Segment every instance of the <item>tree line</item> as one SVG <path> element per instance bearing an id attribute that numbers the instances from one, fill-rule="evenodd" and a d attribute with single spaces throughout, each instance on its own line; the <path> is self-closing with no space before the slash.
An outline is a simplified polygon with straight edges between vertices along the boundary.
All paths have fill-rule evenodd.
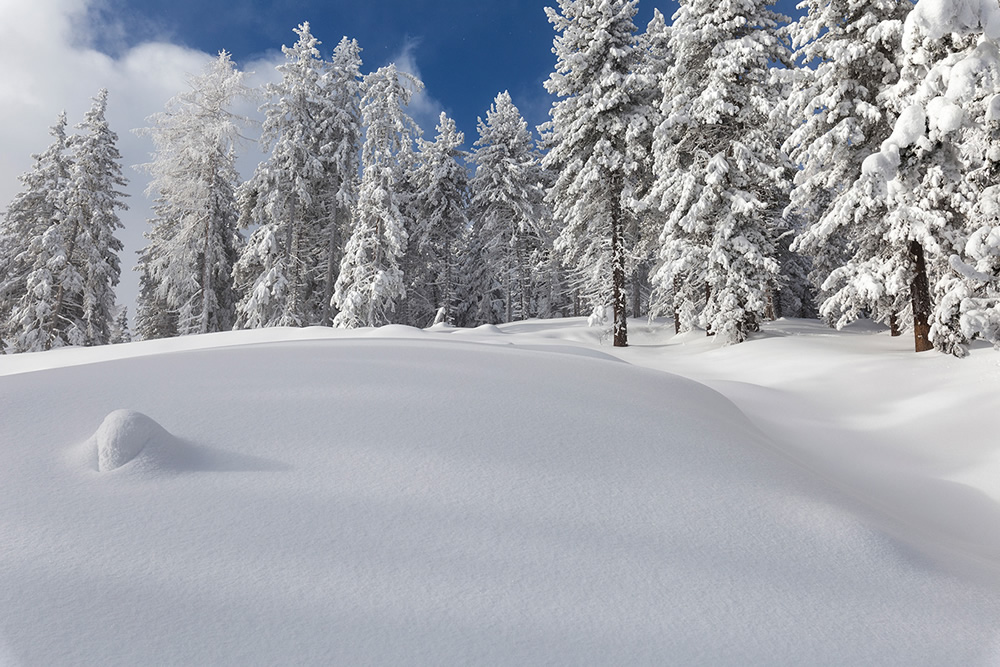
<path id="1" fill-rule="evenodd" d="M 433 140 L 424 139 L 406 106 L 423 84 L 391 64 L 363 75 L 360 45 L 345 37 L 324 60 L 308 24 L 300 25 L 275 82 L 264 88 L 262 139 L 269 155 L 244 182 L 234 167 L 243 123 L 232 108 L 255 95 L 225 52 L 144 128 L 156 147 L 148 170 L 155 211 L 139 261 L 140 289 L 134 328 L 142 339 L 264 326 L 472 325 L 581 314 L 609 330 L 616 345 L 628 345 L 628 316 L 670 315 L 678 331 L 701 329 L 729 344 L 743 341 L 770 317 L 819 315 L 837 327 L 863 316 L 913 334 L 916 348 L 963 354 L 972 339 L 1000 342 L 998 294 L 1000 119 L 1000 7 L 945 0 L 809 0 L 795 22 L 776 13 L 763 1 L 682 0 L 669 25 L 659 10 L 642 33 L 634 24 L 638 0 L 561 0 L 546 12 L 555 30 L 556 67 L 544 85 L 555 99 L 537 144 L 507 92 L 496 97 L 469 152 L 453 120 L 442 114 Z M 105 343 L 123 336 L 125 316 L 114 304 L 122 178 L 101 94 L 74 139 L 65 137 L 65 116 L 53 128 L 54 143 L 27 174 L 0 227 L 0 336 L 9 351 Z"/>

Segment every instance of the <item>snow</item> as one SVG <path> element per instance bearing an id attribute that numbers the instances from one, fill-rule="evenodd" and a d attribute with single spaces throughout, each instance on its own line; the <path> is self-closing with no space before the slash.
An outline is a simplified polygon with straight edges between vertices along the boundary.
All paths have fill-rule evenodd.
<path id="1" fill-rule="evenodd" d="M 97 469 L 102 472 L 112 471 L 134 460 L 151 443 L 169 446 L 169 436 L 160 425 L 144 414 L 126 409 L 120 409 L 112 412 L 105 418 L 92 438 L 92 448 L 97 454 Z"/>
<path id="2" fill-rule="evenodd" d="M 1000 355 L 976 346 L 968 359 L 910 352 L 912 342 L 863 324 L 837 332 L 811 321 L 780 319 L 742 345 L 725 347 L 697 332 L 673 336 L 671 323 L 630 322 L 631 348 L 615 349 L 582 319 L 530 321 L 484 328 L 271 329 L 0 357 L 0 522 L 0 664 L 720 664 L 995 664 L 1000 658 L 1000 453 L 993 434 L 1000 395 Z M 103 438 L 131 445 L 136 456 L 111 472 L 98 472 L 94 444 Z"/>

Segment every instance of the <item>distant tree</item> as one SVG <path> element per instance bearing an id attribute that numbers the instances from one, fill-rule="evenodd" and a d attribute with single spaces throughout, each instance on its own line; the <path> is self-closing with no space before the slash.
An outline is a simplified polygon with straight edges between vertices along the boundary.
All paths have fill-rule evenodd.
<path id="1" fill-rule="evenodd" d="M 627 346 L 627 279 L 632 223 L 630 206 L 642 161 L 641 148 L 632 138 L 641 135 L 648 121 L 643 104 L 642 87 L 634 86 L 634 74 L 640 59 L 634 22 L 637 0 L 559 0 L 559 11 L 546 7 L 547 14 L 557 33 L 554 43 L 557 67 L 545 84 L 547 90 L 558 97 L 550 112 L 551 121 L 543 127 L 548 152 L 542 162 L 553 169 L 556 178 L 547 197 L 562 228 L 555 245 L 566 263 L 573 268 L 579 288 L 601 321 L 608 306 L 612 309 L 614 346 Z"/>
<path id="2" fill-rule="evenodd" d="M 771 82 L 771 66 L 789 59 L 777 32 L 782 17 L 767 8 L 763 0 L 752 0 L 738 4 L 699 0 L 683 0 L 675 15 L 669 39 L 674 62 L 664 79 L 662 118 L 654 143 L 656 182 L 648 199 L 667 215 L 660 241 L 659 267 L 654 277 L 661 299 L 656 308 L 662 312 L 668 305 L 663 295 L 672 295 L 674 313 L 690 326 L 695 320 L 727 344 L 742 342 L 773 310 L 773 299 L 780 282 L 777 240 L 783 231 L 781 212 L 785 205 L 787 165 L 769 119 L 778 100 L 778 90 Z"/>
<path id="3" fill-rule="evenodd" d="M 436 320 L 453 323 L 458 309 L 458 250 L 467 226 L 468 178 L 465 166 L 458 161 L 465 156 L 460 147 L 464 142 L 464 134 L 458 131 L 454 122 L 442 111 L 437 128 L 438 134 L 433 142 L 420 140 L 420 165 L 415 175 L 414 210 L 416 214 L 411 224 L 409 246 L 414 261 L 408 262 L 413 274 L 406 276 L 409 323 L 418 326 L 425 326 Z"/>
<path id="4" fill-rule="evenodd" d="M 539 156 L 526 123 L 506 91 L 497 96 L 484 121 L 479 119 L 479 135 L 472 158 L 477 165 L 471 184 L 471 225 L 467 250 L 465 274 L 468 291 L 468 319 L 474 323 L 499 323 L 538 315 L 537 292 L 544 287 L 539 271 L 551 252 L 546 252 L 551 245 L 550 230 L 546 228 L 545 180 Z"/>
<path id="5" fill-rule="evenodd" d="M 224 50 L 202 75 L 191 79 L 190 90 L 169 100 L 166 111 L 149 117 L 154 126 L 141 131 L 151 136 L 156 150 L 151 163 L 143 166 L 153 177 L 147 191 L 157 195 L 146 248 L 141 252 L 137 269 L 142 273 L 137 318 L 138 331 L 145 338 L 226 330 L 233 328 L 236 300 L 231 273 L 242 242 L 236 227 L 239 214 L 235 194 L 240 181 L 235 166 L 235 148 L 246 120 L 231 112 L 232 104 L 251 95 L 229 54 Z"/>
<path id="6" fill-rule="evenodd" d="M 420 82 L 390 64 L 364 77 L 361 111 L 365 129 L 365 139 L 362 150 L 362 175 L 354 226 L 346 245 L 335 288 L 334 304 L 339 310 L 333 324 L 342 327 L 377 326 L 393 322 L 406 293 L 402 265 L 409 241 L 404 214 L 401 210 L 401 188 L 406 178 L 405 169 L 410 160 L 414 140 L 420 136 L 419 128 L 404 110 L 410 99 L 413 90 L 421 88 Z"/>

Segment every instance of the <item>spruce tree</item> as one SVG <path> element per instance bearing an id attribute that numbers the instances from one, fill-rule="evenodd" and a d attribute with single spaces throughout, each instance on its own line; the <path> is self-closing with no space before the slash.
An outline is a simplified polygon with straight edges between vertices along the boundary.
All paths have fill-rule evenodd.
<path id="1" fill-rule="evenodd" d="M 780 280 L 777 240 L 785 227 L 780 215 L 785 205 L 788 165 L 769 121 L 779 93 L 771 81 L 771 65 L 788 62 L 788 54 L 777 33 L 782 17 L 767 8 L 763 0 L 721 4 L 710 0 L 685 0 L 675 14 L 669 39 L 674 62 L 663 79 L 662 119 L 654 137 L 655 181 L 649 200 L 667 215 L 660 241 L 660 265 L 654 277 L 661 298 L 657 310 L 665 310 L 671 294 L 674 313 L 689 327 L 695 320 L 727 344 L 744 341 L 770 311 Z"/>
<path id="2" fill-rule="evenodd" d="M 641 135 L 649 118 L 644 111 L 642 88 L 634 85 L 633 77 L 640 58 L 633 20 L 638 0 L 559 0 L 559 11 L 546 7 L 547 14 L 557 33 L 553 50 L 557 57 L 556 69 L 545 84 L 547 90 L 558 97 L 550 112 L 551 121 L 543 127 L 548 151 L 543 162 L 557 175 L 547 198 L 562 229 L 555 245 L 566 263 L 573 268 L 578 286 L 600 321 L 608 307 L 613 311 L 613 345 L 627 346 L 627 302 L 626 281 L 630 248 L 633 244 L 630 205 L 641 173 L 641 149 L 632 138 Z"/>
<path id="3" fill-rule="evenodd" d="M 201 76 L 191 79 L 190 90 L 168 101 L 166 111 L 150 117 L 153 127 L 145 129 L 157 149 L 152 162 L 143 166 L 153 177 L 147 191 L 157 195 L 146 248 L 141 253 L 137 270 L 142 272 L 137 325 L 144 338 L 227 330 L 234 326 L 236 298 L 231 272 L 242 243 L 236 227 L 239 213 L 235 193 L 240 181 L 235 166 L 235 148 L 246 120 L 230 111 L 235 102 L 251 95 L 229 54 L 223 51 Z"/>
<path id="4" fill-rule="evenodd" d="M 550 231 L 543 226 L 547 216 L 545 200 L 545 181 L 538 152 L 525 122 L 507 91 L 497 96 L 484 121 L 479 119 L 479 135 L 472 158 L 477 166 L 470 185 L 472 225 L 470 229 L 465 270 L 468 293 L 468 320 L 476 324 L 508 322 L 537 315 L 539 309 L 537 292 L 544 287 L 539 272 L 549 254 L 547 246 L 551 246 Z"/>
<path id="5" fill-rule="evenodd" d="M 361 109 L 365 131 L 365 139 L 362 150 L 362 175 L 354 225 L 345 247 L 333 299 L 338 311 L 333 324 L 340 327 L 379 326 L 397 321 L 405 293 L 403 264 L 408 245 L 407 220 L 401 209 L 402 199 L 401 188 L 405 185 L 408 167 L 412 164 L 413 141 L 419 137 L 419 128 L 404 110 L 414 91 L 423 85 L 391 64 L 364 77 Z"/>

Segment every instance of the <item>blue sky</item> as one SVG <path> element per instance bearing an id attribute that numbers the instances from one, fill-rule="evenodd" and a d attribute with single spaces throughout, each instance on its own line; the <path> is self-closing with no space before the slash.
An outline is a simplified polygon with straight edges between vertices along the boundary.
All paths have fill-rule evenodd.
<path id="1" fill-rule="evenodd" d="M 452 115 L 470 146 L 477 136 L 476 118 L 484 115 L 498 92 L 508 89 L 531 127 L 545 121 L 552 101 L 542 86 L 556 63 L 551 50 L 555 34 L 544 13 L 545 5 L 557 6 L 555 0 L 265 0 L 254 2 L 211 0 L 0 0 L 0 211 L 21 187 L 16 177 L 31 167 L 31 154 L 42 152 L 51 141 L 48 132 L 60 111 L 67 111 L 70 126 L 80 121 L 100 87 L 110 89 L 108 120 L 119 136 L 130 209 L 122 214 L 122 282 L 118 289 L 119 301 L 131 307 L 138 289 L 137 274 L 131 270 L 144 239 L 151 201 L 144 191 L 149 177 L 135 166 L 148 162 L 153 145 L 133 129 L 147 126 L 149 115 L 162 111 L 167 100 L 187 89 L 187 78 L 202 71 L 220 49 L 229 50 L 244 69 L 254 72 L 247 83 L 258 85 L 276 76 L 274 68 L 282 59 L 279 48 L 296 40 L 292 28 L 307 20 L 328 54 L 344 34 L 359 40 L 368 72 L 391 61 L 422 78 L 427 91 L 411 104 L 410 112 L 431 136 L 440 110 Z M 640 0 L 636 24 L 643 30 L 657 7 L 669 17 L 677 7 L 675 2 Z M 245 178 L 263 155 L 248 141 L 239 169 Z M 794 2 L 786 0 L 778 6 L 785 13 L 794 12 Z M 253 115 L 256 105 L 248 105 L 242 112 Z"/>
<path id="2" fill-rule="evenodd" d="M 545 120 L 550 101 L 542 85 L 555 64 L 551 49 L 554 32 L 545 15 L 543 7 L 558 5 L 552 0 L 263 0 L 253 3 L 212 0 L 109 0 L 99 9 L 92 9 L 91 21 L 107 29 L 95 46 L 110 53 L 150 39 L 164 40 L 210 53 L 226 48 L 240 62 L 249 62 L 294 41 L 293 26 L 309 20 L 314 35 L 322 40 L 325 55 L 344 35 L 357 39 L 363 48 L 366 72 L 402 57 L 418 70 L 427 87 L 427 94 L 455 119 L 461 130 L 474 139 L 477 116 L 484 116 L 496 93 L 508 89 L 532 126 Z M 676 2 L 641 0 L 636 23 L 643 30 L 657 6 L 668 18 L 676 8 Z M 794 12 L 794 1 L 778 3 L 784 12 Z"/>

